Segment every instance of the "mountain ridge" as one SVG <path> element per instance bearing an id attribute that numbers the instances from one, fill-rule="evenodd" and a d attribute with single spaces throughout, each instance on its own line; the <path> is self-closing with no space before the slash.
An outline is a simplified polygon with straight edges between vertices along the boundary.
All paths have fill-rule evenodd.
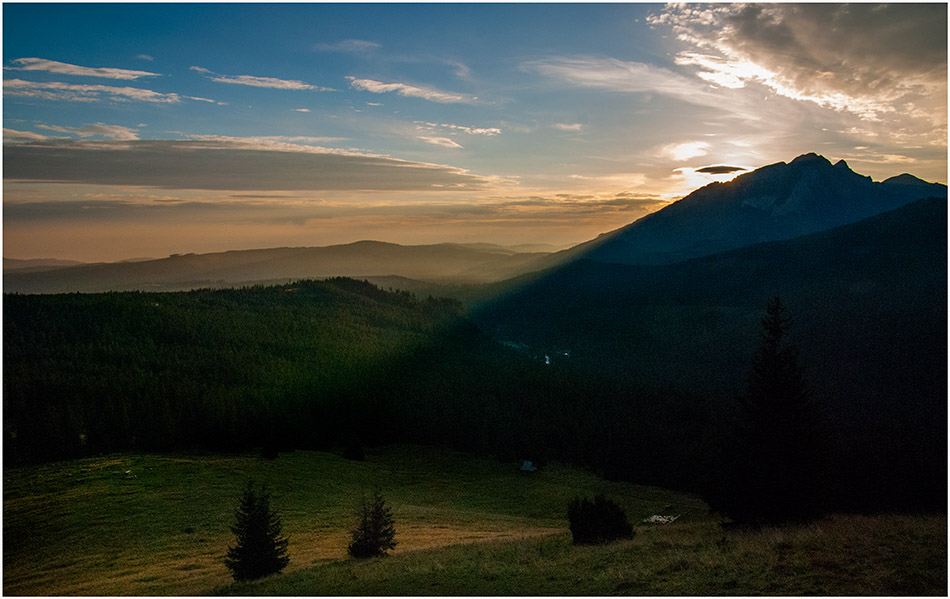
<path id="1" fill-rule="evenodd" d="M 778 162 L 745 173 L 726 183 L 711 183 L 666 206 L 627 225 L 545 259 L 546 267 L 581 258 L 598 261 L 634 264 L 668 264 L 761 242 L 788 239 L 850 223 L 893 209 L 924 197 L 947 197 L 947 186 L 937 183 L 929 183 L 905 173 L 878 183 L 853 171 L 844 159 L 832 164 L 828 159 L 813 152 L 795 157 L 790 163 Z"/>
<path id="2" fill-rule="evenodd" d="M 4 292 L 34 293 L 95 292 L 118 290 L 172 290 L 200 287 L 238 285 L 309 278 L 323 278 L 337 276 L 366 277 L 397 277 L 447 283 L 479 283 L 504 279 L 532 269 L 533 264 L 547 252 L 524 251 L 491 244 L 459 244 L 405 245 L 363 239 L 354 243 L 317 247 L 292 247 L 234 250 L 201 254 L 174 254 L 165 258 L 136 262 L 95 263 L 45 269 L 41 272 L 10 271 L 4 272 Z"/>

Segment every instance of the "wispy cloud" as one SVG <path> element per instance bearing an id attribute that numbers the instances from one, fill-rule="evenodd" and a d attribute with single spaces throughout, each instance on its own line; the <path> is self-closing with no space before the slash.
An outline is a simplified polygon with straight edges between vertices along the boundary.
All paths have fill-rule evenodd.
<path id="1" fill-rule="evenodd" d="M 579 132 L 583 129 L 583 125 L 580 123 L 553 123 L 552 127 L 559 130 L 569 132 Z"/>
<path id="2" fill-rule="evenodd" d="M 35 141 L 48 139 L 46 138 L 48 137 L 38 133 L 21 131 L 11 129 L 3 128 L 3 138 L 4 142 L 13 141 L 13 142 L 20 141 Z"/>
<path id="3" fill-rule="evenodd" d="M 108 139 L 129 141 L 139 139 L 137 134 L 138 129 L 131 128 L 118 125 L 109 125 L 100 123 L 85 125 L 81 127 L 66 127 L 41 124 L 37 127 L 47 130 L 57 132 L 77 135 L 82 138 L 100 136 Z"/>
<path id="4" fill-rule="evenodd" d="M 337 91 L 333 89 L 314 85 L 298 80 L 288 80 L 271 77 L 266 77 L 247 75 L 241 75 L 233 76 L 217 74 L 205 68 L 197 66 L 191 66 L 190 69 L 206 75 L 213 81 L 221 83 L 241 85 L 254 87 L 265 88 L 294 90 Z"/>
<path id="5" fill-rule="evenodd" d="M 5 96 L 24 96 L 50 100 L 58 100 L 88 102 L 109 99 L 119 101 L 132 100 L 159 103 L 179 103 L 182 97 L 175 93 L 162 93 L 140 88 L 126 87 L 117 87 L 101 85 L 73 84 L 61 82 L 36 82 L 17 79 L 3 81 L 3 92 Z"/>
<path id="6" fill-rule="evenodd" d="M 175 189 L 257 191 L 301 191 L 305 190 L 346 191 L 469 191 L 485 188 L 491 180 L 451 166 L 401 160 L 344 150 L 295 144 L 276 138 L 227 138 L 214 136 L 193 140 L 139 140 L 121 141 L 43 140 L 7 144 L 4 149 L 4 179 L 16 181 L 78 183 Z"/>
<path id="7" fill-rule="evenodd" d="M 153 57 L 147 54 L 139 54 L 134 57 L 141 60 L 151 61 L 149 62 L 154 61 Z"/>
<path id="8" fill-rule="evenodd" d="M 723 104 L 723 100 L 710 94 L 702 85 L 689 78 L 664 68 L 633 61 L 625 61 L 608 57 L 555 57 L 547 59 L 531 61 L 522 64 L 522 69 L 537 72 L 546 76 L 566 81 L 574 85 L 633 93 L 657 93 L 692 103 L 719 106 Z"/>
<path id="9" fill-rule="evenodd" d="M 185 136 L 192 140 L 213 142 L 228 145 L 234 148 L 258 149 L 305 152 L 336 153 L 358 156 L 379 157 L 380 155 L 354 150 L 347 150 L 317 146 L 314 144 L 335 143 L 347 139 L 342 137 L 320 136 L 250 136 L 242 137 L 207 134 L 192 134 Z"/>
<path id="10" fill-rule="evenodd" d="M 331 52 L 364 53 L 372 51 L 381 47 L 381 44 L 371 41 L 355 39 L 347 39 L 337 42 L 330 43 L 325 42 L 314 45 L 314 49 L 318 51 Z"/>
<path id="11" fill-rule="evenodd" d="M 460 149 L 464 147 L 459 144 L 450 138 L 444 137 L 418 136 L 417 139 L 432 144 L 455 149 Z"/>
<path id="12" fill-rule="evenodd" d="M 306 108 L 296 108 L 298 109 L 293 109 L 294 111 L 304 113 L 310 113 L 311 111 L 310 109 Z"/>
<path id="13" fill-rule="evenodd" d="M 160 76 L 160 74 L 143 71 L 103 67 L 85 67 L 39 58 L 18 58 L 11 61 L 18 66 L 5 68 L 10 70 L 33 71 L 42 71 L 60 74 L 126 80 L 133 80 L 143 77 L 151 77 Z"/>
<path id="14" fill-rule="evenodd" d="M 403 83 L 388 83 L 367 79 L 358 79 L 354 77 L 347 76 L 352 88 L 379 94 L 388 93 L 394 93 L 407 97 L 419 98 L 440 103 L 476 103 L 478 98 L 473 96 L 451 92 L 442 91 L 434 88 L 410 85 Z"/>
<path id="15" fill-rule="evenodd" d="M 501 129 L 493 127 L 489 128 L 473 127 L 448 123 L 435 123 L 418 121 L 415 123 L 419 126 L 434 129 L 441 129 L 473 135 L 477 135 L 492 136 L 501 134 Z"/>
<path id="16" fill-rule="evenodd" d="M 657 150 L 658 154 L 675 161 L 679 162 L 706 155 L 712 146 L 707 142 L 697 141 L 692 142 L 688 142 L 668 144 L 661 147 Z"/>

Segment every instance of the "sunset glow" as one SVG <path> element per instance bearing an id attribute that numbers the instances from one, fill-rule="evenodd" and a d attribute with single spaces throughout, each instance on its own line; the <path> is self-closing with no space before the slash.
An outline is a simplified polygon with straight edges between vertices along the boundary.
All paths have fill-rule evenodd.
<path id="1" fill-rule="evenodd" d="M 728 180 L 745 171 L 814 151 L 879 180 L 908 171 L 929 181 L 947 182 L 946 5 L 878 5 L 440 4 L 4 4 L 4 256 L 12 258 L 58 258 L 91 261 L 258 247 L 316 246 L 372 239 L 408 244 L 462 242 L 577 244 L 635 220 L 710 182 Z"/>

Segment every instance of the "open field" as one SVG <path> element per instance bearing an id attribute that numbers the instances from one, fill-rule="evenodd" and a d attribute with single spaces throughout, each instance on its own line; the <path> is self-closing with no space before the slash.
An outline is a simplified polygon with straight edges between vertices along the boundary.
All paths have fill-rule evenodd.
<path id="1" fill-rule="evenodd" d="M 294 452 L 269 462 L 254 455 L 121 454 L 4 471 L 4 593 L 10 595 L 191 595 L 208 593 L 338 595 L 385 594 L 540 594 L 563 595 L 618 594 L 946 594 L 946 518 L 942 516 L 835 516 L 812 525 L 750 532 L 723 531 L 698 498 L 661 489 L 605 481 L 577 468 L 553 464 L 532 475 L 521 474 L 517 465 L 427 448 L 396 446 L 370 451 L 365 462 L 350 462 L 330 453 Z M 233 585 L 221 559 L 233 537 L 228 529 L 241 487 L 249 477 L 267 484 L 290 541 L 291 563 L 283 574 L 254 583 Z M 675 523 L 663 526 L 637 525 L 634 539 L 602 547 L 572 547 L 566 525 L 566 504 L 573 496 L 602 493 L 620 502 L 634 523 L 652 514 L 682 514 Z M 395 513 L 398 547 L 386 558 L 364 561 L 349 560 L 345 551 L 354 508 L 362 492 L 378 486 Z"/>

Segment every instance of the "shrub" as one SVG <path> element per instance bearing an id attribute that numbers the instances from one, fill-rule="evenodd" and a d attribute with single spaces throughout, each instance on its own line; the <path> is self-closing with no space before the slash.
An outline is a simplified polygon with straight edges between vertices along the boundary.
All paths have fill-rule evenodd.
<path id="1" fill-rule="evenodd" d="M 258 494 L 255 490 L 253 482 L 249 481 L 245 486 L 238 509 L 235 514 L 236 521 L 230 530 L 235 534 L 237 541 L 235 548 L 230 546 L 224 561 L 236 581 L 257 579 L 281 571 L 289 562 L 287 551 L 288 539 L 281 536 L 281 524 L 278 515 L 270 509 L 269 496 L 263 486 Z"/>
<path id="2" fill-rule="evenodd" d="M 396 545 L 395 537 L 394 520 L 391 512 L 379 492 L 375 491 L 369 504 L 364 494 L 358 513 L 358 522 L 352 533 L 352 541 L 348 548 L 349 555 L 356 558 L 364 558 L 384 556 L 389 549 L 393 549 Z"/>
<path id="3" fill-rule="evenodd" d="M 596 496 L 593 501 L 587 499 L 575 498 L 568 504 L 568 518 L 574 544 L 600 544 L 623 538 L 629 538 L 633 536 L 633 529 L 623 510 L 617 503 L 602 496 Z"/>

